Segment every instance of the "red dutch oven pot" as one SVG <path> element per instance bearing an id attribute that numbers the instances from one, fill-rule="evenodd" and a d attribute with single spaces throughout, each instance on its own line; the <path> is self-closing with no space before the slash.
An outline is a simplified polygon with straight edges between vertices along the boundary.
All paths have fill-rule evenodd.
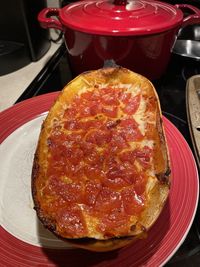
<path id="1" fill-rule="evenodd" d="M 160 78 L 165 71 L 170 59 L 172 48 L 176 40 L 179 29 L 190 24 L 195 24 L 200 22 L 200 10 L 194 6 L 183 4 L 171 5 L 163 2 L 146 0 L 87 0 L 73 3 L 61 8 L 46 8 L 41 11 L 38 16 L 38 20 L 43 28 L 55 28 L 63 31 L 66 45 L 69 55 L 70 65 L 73 73 L 76 75 L 84 71 L 101 68 L 106 60 L 113 60 L 116 64 L 130 69 L 143 75 L 152 80 Z"/>

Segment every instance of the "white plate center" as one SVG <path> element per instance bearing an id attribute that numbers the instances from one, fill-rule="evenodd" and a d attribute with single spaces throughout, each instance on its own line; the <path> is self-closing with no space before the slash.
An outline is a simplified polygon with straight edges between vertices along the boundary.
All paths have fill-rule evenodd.
<path id="1" fill-rule="evenodd" d="M 2 227 L 8 231 L 8 232 L 21 240 L 33 245 L 56 248 L 64 248 L 69 247 L 69 245 L 58 239 L 41 225 L 33 208 L 33 202 L 31 192 L 31 176 L 33 160 L 34 155 L 42 122 L 45 118 L 47 114 L 42 114 L 42 115 L 28 122 L 17 129 L 3 141 L 0 147 L 0 169 L 1 173 L 0 178 L 0 222 Z"/>

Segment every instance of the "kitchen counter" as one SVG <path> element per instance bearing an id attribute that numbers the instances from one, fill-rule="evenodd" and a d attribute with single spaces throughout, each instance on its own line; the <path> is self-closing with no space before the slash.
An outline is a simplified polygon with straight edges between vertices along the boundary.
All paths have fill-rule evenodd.
<path id="1" fill-rule="evenodd" d="M 61 42 L 59 43 L 53 43 L 52 41 L 50 48 L 47 52 L 41 59 L 36 62 L 33 62 L 22 68 L 16 71 L 6 75 L 0 76 L 0 112 L 12 106 L 32 81 L 41 70 L 48 61 L 57 50 L 60 46 Z"/>

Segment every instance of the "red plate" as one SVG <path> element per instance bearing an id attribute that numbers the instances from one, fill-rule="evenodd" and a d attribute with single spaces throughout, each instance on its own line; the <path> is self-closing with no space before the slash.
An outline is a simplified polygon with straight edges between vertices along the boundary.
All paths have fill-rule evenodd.
<path id="1" fill-rule="evenodd" d="M 37 266 L 68 266 L 72 267 L 77 266 L 93 266 L 104 267 L 119 266 L 123 267 L 138 266 L 159 266 L 163 265 L 170 259 L 180 246 L 184 240 L 190 228 L 194 218 L 197 206 L 199 189 L 197 168 L 191 151 L 187 143 L 181 134 L 171 122 L 165 118 L 163 118 L 169 149 L 171 159 L 172 175 L 172 183 L 169 198 L 160 216 L 157 221 L 149 232 L 147 238 L 139 240 L 129 247 L 117 251 L 104 253 L 97 253 L 74 249 L 49 249 L 31 245 L 18 239 L 9 233 L 2 227 L 0 227 L 0 261 L 2 266 L 18 266 L 22 267 Z M 58 93 L 56 92 L 32 98 L 18 104 L 4 111 L 0 115 L 0 143 L 16 129 L 27 122 L 30 121 L 49 109 L 56 97 Z"/>

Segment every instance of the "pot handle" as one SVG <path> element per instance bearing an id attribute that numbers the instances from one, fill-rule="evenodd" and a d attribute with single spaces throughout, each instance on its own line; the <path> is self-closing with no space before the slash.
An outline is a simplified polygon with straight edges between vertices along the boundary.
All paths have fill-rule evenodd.
<path id="1" fill-rule="evenodd" d="M 180 9 L 187 10 L 187 9 L 193 12 L 193 14 L 186 16 L 183 20 L 182 26 L 185 27 L 185 26 L 193 24 L 198 23 L 200 22 L 200 9 L 198 9 L 198 8 L 188 4 L 176 4 L 175 6 Z"/>
<path id="2" fill-rule="evenodd" d="M 42 28 L 48 29 L 49 28 L 53 28 L 58 29 L 62 31 L 63 31 L 63 28 L 61 23 L 59 19 L 60 8 L 45 8 L 39 12 L 38 16 L 38 20 Z M 52 16 L 54 16 L 58 17 L 58 19 L 52 18 Z"/>

